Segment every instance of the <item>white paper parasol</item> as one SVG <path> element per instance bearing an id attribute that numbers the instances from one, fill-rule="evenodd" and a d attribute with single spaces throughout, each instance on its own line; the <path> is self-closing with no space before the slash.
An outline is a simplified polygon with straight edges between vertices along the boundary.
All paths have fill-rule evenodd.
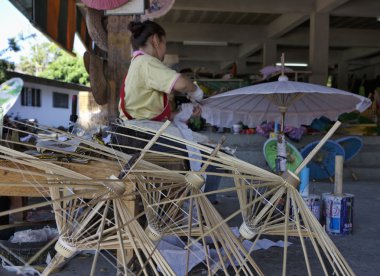
<path id="1" fill-rule="evenodd" d="M 106 0 L 108 1 L 100 0 L 81 0 L 85 5 L 91 8 L 99 10 L 108 10 L 117 8 L 127 3 L 130 0 Z"/>
<path id="2" fill-rule="evenodd" d="M 269 65 L 267 66 L 266 66 L 261 69 L 260 68 L 260 72 L 263 76 L 263 79 L 266 79 L 276 74 L 282 73 L 282 71 L 286 72 L 287 73 L 291 73 L 295 71 L 290 68 L 285 67 L 276 65 Z"/>
<path id="3" fill-rule="evenodd" d="M 308 125 L 317 117 L 324 116 L 335 121 L 340 114 L 357 110 L 361 112 L 368 108 L 372 102 L 367 98 L 348 92 L 324 86 L 301 82 L 297 82 L 289 81 L 287 77 L 282 74 L 278 81 L 265 83 L 241 88 L 208 98 L 202 101 L 202 117 L 209 123 L 221 127 L 230 127 L 237 122 L 241 122 L 250 127 L 254 127 L 266 120 L 271 121 L 281 119 L 281 132 L 278 136 L 278 142 L 277 146 L 279 167 L 282 172 L 286 170 L 286 148 L 285 139 L 283 139 L 283 131 L 286 117 L 286 123 L 293 126 Z"/>
<path id="4" fill-rule="evenodd" d="M 286 115 L 286 124 L 294 126 L 299 126 L 303 124 L 309 125 L 314 119 L 323 115 L 332 120 L 336 120 L 340 114 L 357 110 L 361 112 L 368 108 L 372 104 L 369 99 L 352 93 L 324 86 L 309 83 L 289 81 L 286 76 L 280 76 L 278 81 L 259 84 L 236 89 L 231 91 L 208 98 L 202 101 L 202 115 L 209 124 L 215 125 L 221 127 L 230 127 L 234 124 L 240 122 L 250 127 L 254 127 L 266 120 L 271 121 L 282 119 Z"/>

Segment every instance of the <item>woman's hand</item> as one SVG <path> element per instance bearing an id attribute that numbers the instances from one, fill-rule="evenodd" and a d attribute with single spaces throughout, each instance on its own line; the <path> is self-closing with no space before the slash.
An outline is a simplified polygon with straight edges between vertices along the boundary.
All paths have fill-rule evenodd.
<path id="1" fill-rule="evenodd" d="M 193 109 L 193 113 L 192 116 L 196 117 L 200 117 L 202 110 L 200 105 L 195 105 Z"/>
<path id="2" fill-rule="evenodd" d="M 196 84 L 195 83 L 196 88 L 193 92 L 189 93 L 187 93 L 187 96 L 189 100 L 193 103 L 196 103 L 202 100 L 204 95 L 204 94 L 201 88 Z"/>

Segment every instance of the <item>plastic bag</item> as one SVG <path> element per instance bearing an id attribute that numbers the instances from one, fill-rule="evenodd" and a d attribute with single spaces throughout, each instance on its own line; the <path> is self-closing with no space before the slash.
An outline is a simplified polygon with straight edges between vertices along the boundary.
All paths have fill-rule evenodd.
<path id="1" fill-rule="evenodd" d="M 58 234 L 58 230 L 57 229 L 47 226 L 42 229 L 33 230 L 31 229 L 15 232 L 13 236 L 11 237 L 9 241 L 13 243 L 17 243 L 38 242 L 45 242 L 54 238 L 59 235 Z"/>

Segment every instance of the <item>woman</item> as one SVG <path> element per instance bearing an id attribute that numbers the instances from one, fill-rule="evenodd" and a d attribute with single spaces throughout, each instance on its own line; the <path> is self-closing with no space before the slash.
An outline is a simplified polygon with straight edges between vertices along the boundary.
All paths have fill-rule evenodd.
<path id="1" fill-rule="evenodd" d="M 193 103 L 200 101 L 203 97 L 203 92 L 199 87 L 184 76 L 169 68 L 162 63 L 166 52 L 166 34 L 163 28 L 155 22 L 149 21 L 142 22 L 130 22 L 128 28 L 132 32 L 131 43 L 134 51 L 128 73 L 125 79 L 120 92 L 120 101 L 119 106 L 120 118 L 126 121 L 134 119 L 139 120 L 144 120 L 163 121 L 169 119 L 174 119 L 171 112 L 168 97 L 172 91 L 176 91 L 186 93 L 188 97 Z M 183 136 L 188 139 L 192 139 L 186 135 L 187 129 L 180 121 L 190 118 L 191 112 L 181 112 L 185 119 L 178 115 L 174 121 Z M 217 189 L 219 179 L 210 177 L 207 181 L 206 185 L 210 191 Z M 202 162 L 191 161 L 188 165 L 193 170 L 199 170 Z M 160 138 L 160 142 L 164 144 L 184 148 L 184 145 L 171 142 L 164 139 Z M 199 105 L 194 105 L 193 110 L 193 116 L 199 116 L 201 111 Z M 154 145 L 152 149 L 160 151 L 166 151 L 171 150 L 164 146 Z M 133 135 L 142 138 L 149 138 L 136 131 Z M 216 195 L 211 195 L 213 202 L 216 202 Z M 209 165 L 208 171 L 212 171 L 214 167 Z M 202 159 L 198 156 L 193 156 L 194 159 Z M 135 145 L 141 148 L 145 145 Z M 133 145 L 130 141 L 128 145 Z M 185 154 L 181 152 L 179 154 Z"/>
<path id="2" fill-rule="evenodd" d="M 164 65 L 163 62 L 166 50 L 165 30 L 157 23 L 150 21 L 143 22 L 130 22 L 128 28 L 131 32 L 131 43 L 134 51 L 130 66 L 120 91 L 119 113 L 122 120 L 129 123 L 146 124 L 146 120 L 153 121 L 164 121 L 173 119 L 169 101 L 169 96 L 173 90 L 187 94 L 191 101 L 198 101 L 202 99 L 203 93 L 201 89 L 196 85 L 192 83 L 189 79 Z M 145 143 L 138 139 L 129 139 L 122 135 L 115 134 L 114 139 L 116 143 L 138 148 L 144 147 Z M 123 128 L 119 128 L 115 131 L 122 133 L 149 140 L 152 137 L 137 131 Z M 200 114 L 200 108 L 194 108 L 194 115 Z M 121 150 L 127 153 L 132 153 L 135 151 L 125 148 Z M 155 145 L 153 149 L 167 151 L 168 149 L 162 149 Z M 165 144 L 171 144 L 167 140 Z"/>
<path id="3" fill-rule="evenodd" d="M 175 90 L 187 94 L 191 100 L 197 101 L 202 99 L 203 93 L 201 89 L 184 76 L 169 68 L 162 63 L 166 52 L 166 42 L 164 29 L 156 23 L 151 21 L 145 21 L 143 22 L 130 22 L 128 28 L 132 32 L 131 43 L 134 51 L 128 73 L 121 88 L 120 95 L 119 110 L 121 119 L 125 120 L 138 119 L 145 119 L 157 121 L 163 121 L 171 118 L 171 112 L 168 97 L 171 92 Z"/>

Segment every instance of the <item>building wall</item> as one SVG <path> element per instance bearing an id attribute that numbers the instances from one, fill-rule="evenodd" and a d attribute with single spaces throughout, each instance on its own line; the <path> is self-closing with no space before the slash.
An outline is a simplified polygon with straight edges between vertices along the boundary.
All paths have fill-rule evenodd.
<path id="1" fill-rule="evenodd" d="M 28 82 L 24 82 L 24 87 L 36 88 L 41 90 L 41 107 L 29 106 L 21 106 L 21 97 L 19 97 L 15 104 L 8 113 L 8 115 L 15 116 L 18 114 L 21 119 L 37 119 L 40 124 L 53 127 L 63 126 L 64 127 L 69 127 L 69 121 L 71 113 L 72 105 L 72 95 L 78 95 L 79 91 L 69 89 L 65 88 L 61 88 L 56 86 L 43 85 L 36 83 Z M 69 101 L 68 108 L 53 108 L 53 92 L 56 92 L 68 95 Z"/>

